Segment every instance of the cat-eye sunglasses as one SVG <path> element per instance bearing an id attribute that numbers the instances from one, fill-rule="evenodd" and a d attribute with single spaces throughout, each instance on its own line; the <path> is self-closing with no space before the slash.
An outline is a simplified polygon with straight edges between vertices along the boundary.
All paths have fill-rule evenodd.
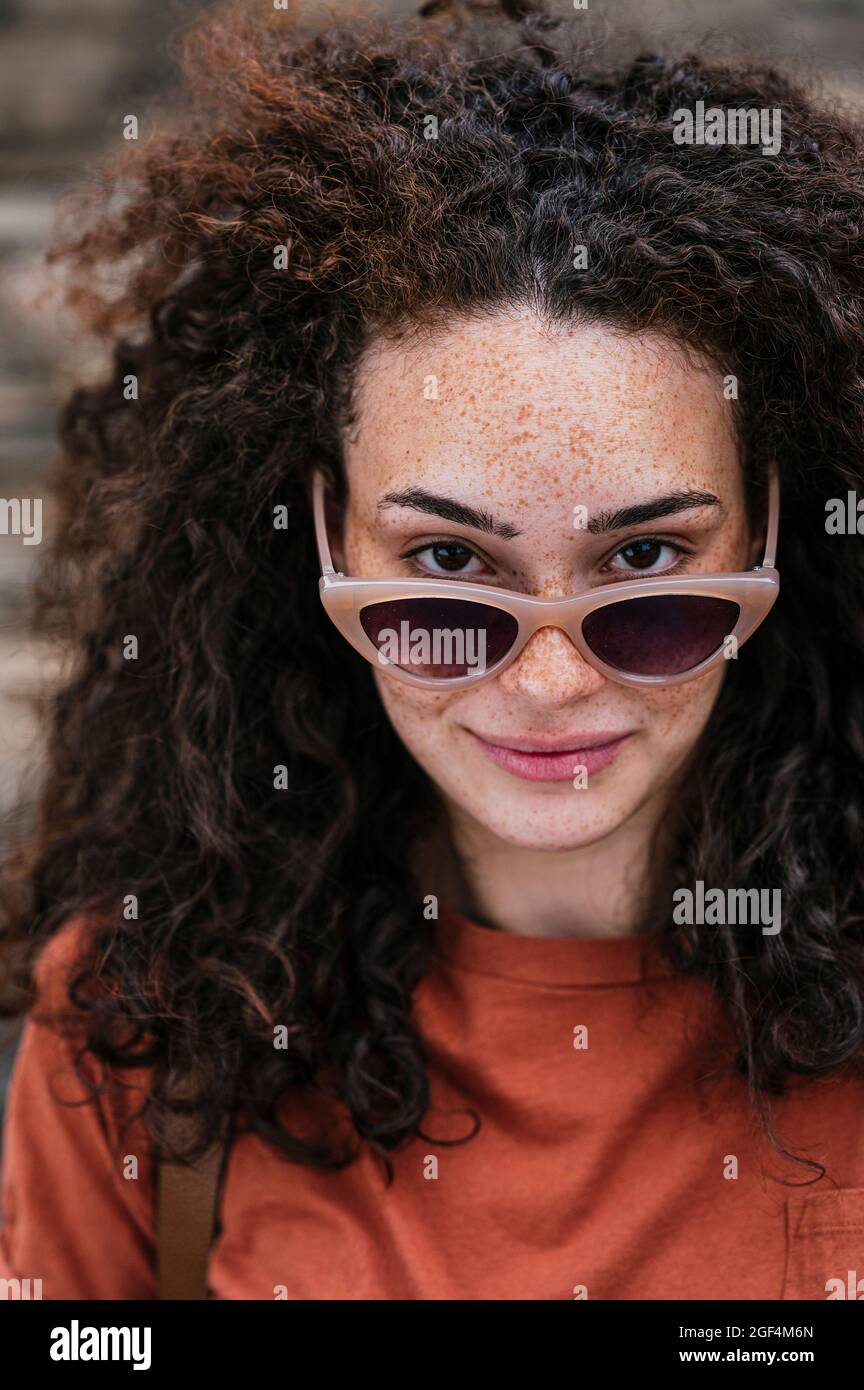
<path id="1" fill-rule="evenodd" d="M 779 513 L 779 483 L 775 470 L 770 479 L 765 548 L 761 563 L 747 572 L 617 581 L 562 599 L 542 599 L 500 587 L 455 580 L 348 577 L 335 570 L 326 531 L 324 475 L 316 469 L 313 479 L 313 514 L 321 570 L 320 593 L 325 610 L 340 632 L 362 656 L 402 681 L 429 688 L 460 688 L 498 675 L 517 658 L 529 640 L 542 626 L 561 628 L 587 663 L 614 681 L 635 686 L 676 684 L 698 677 L 737 652 L 767 616 L 779 594 L 779 574 L 775 566 Z"/>

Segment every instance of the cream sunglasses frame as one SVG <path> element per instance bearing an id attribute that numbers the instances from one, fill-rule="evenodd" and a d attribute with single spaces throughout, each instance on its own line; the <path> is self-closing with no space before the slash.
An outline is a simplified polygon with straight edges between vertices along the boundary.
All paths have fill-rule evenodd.
<path id="1" fill-rule="evenodd" d="M 321 601 L 332 622 L 352 646 L 372 664 L 405 683 L 441 691 L 472 685 L 497 676 L 516 660 L 532 636 L 545 625 L 562 629 L 588 665 L 617 683 L 634 686 L 659 686 L 683 683 L 701 676 L 725 659 L 724 645 L 698 665 L 671 676 L 637 676 L 610 667 L 594 654 L 581 635 L 582 620 L 595 609 L 634 598 L 661 595 L 707 595 L 732 601 L 739 606 L 739 619 L 731 633 L 740 648 L 767 616 L 779 595 L 779 573 L 775 565 L 779 518 L 779 481 L 775 469 L 769 480 L 769 503 L 764 554 L 760 564 L 745 572 L 623 581 L 597 587 L 562 600 L 537 598 L 500 587 L 455 580 L 353 578 L 335 570 L 326 529 L 323 473 L 316 469 L 313 476 L 313 514 L 321 572 L 319 583 Z M 360 611 L 371 603 L 423 597 L 445 597 L 485 604 L 510 614 L 518 624 L 517 637 L 505 656 L 479 673 L 449 678 L 436 678 L 414 674 L 389 661 L 381 661 L 379 651 L 361 626 Z"/>

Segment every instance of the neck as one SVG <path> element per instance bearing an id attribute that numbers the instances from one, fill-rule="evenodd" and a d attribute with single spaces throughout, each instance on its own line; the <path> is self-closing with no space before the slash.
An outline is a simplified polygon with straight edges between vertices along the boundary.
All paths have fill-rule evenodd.
<path id="1" fill-rule="evenodd" d="M 476 922 L 516 934 L 548 937 L 607 938 L 634 934 L 644 926 L 652 908 L 658 848 L 666 836 L 657 834 L 662 825 L 665 830 L 664 805 L 659 799 L 644 804 L 634 815 L 605 838 L 577 849 L 556 851 L 523 849 L 503 841 L 451 804 L 447 809 L 447 824 L 425 843 L 420 882 L 437 883 L 441 901 Z"/>

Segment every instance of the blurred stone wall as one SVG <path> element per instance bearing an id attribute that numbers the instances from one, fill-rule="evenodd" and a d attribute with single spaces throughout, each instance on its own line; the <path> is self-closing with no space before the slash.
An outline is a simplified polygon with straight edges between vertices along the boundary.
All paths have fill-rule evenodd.
<path id="1" fill-rule="evenodd" d="M 169 83 L 173 72 L 167 45 L 170 34 L 204 4 L 196 0 L 0 0 L 0 498 L 42 498 L 45 540 L 51 532 L 51 503 L 43 484 L 55 452 L 54 432 L 57 409 L 83 363 L 81 347 L 55 313 L 34 303 L 44 286 L 42 259 L 52 228 L 54 206 L 60 192 L 85 176 L 93 159 L 116 144 L 123 114 L 143 111 L 148 97 Z M 0 534 L 0 854 L 4 843 L 4 812 L 38 773 L 39 755 L 36 695 L 49 691 L 55 667 L 27 636 L 27 602 L 32 571 L 40 546 L 24 544 L 22 536 Z M 15 1044 L 8 1027 L 0 1032 L 0 1104 Z"/>
<path id="2" fill-rule="evenodd" d="M 181 0 L 0 0 L 0 498 L 44 498 L 43 516 L 46 533 L 51 531 L 51 501 L 44 497 L 44 478 L 54 450 L 53 435 L 57 409 L 82 362 L 70 326 L 34 302 L 43 286 L 41 259 L 51 231 L 55 201 L 64 188 L 84 177 L 95 156 L 116 144 L 123 114 L 142 111 L 149 95 L 165 86 L 173 72 L 166 45 L 169 34 L 203 6 Z M 33 722 L 26 702 L 43 667 L 36 649 L 26 638 L 26 605 L 31 572 L 40 547 L 26 544 L 21 536 L 0 534 L 0 818 L 33 756 Z"/>
<path id="3" fill-rule="evenodd" d="M 53 207 L 63 189 L 78 182 L 101 151 L 116 147 L 124 113 L 145 111 L 148 98 L 171 83 L 174 71 L 169 46 L 171 39 L 209 0 L 0 0 L 0 497 L 43 497 L 46 471 L 52 459 L 55 412 L 82 364 L 82 349 L 67 325 L 33 303 L 42 285 L 41 257 L 51 230 Z M 864 0 L 600 0 L 588 0 L 587 18 L 597 31 L 635 31 L 646 44 L 698 43 L 705 34 L 782 59 L 789 57 L 821 78 L 828 90 L 857 99 L 864 86 Z M 29 699 L 39 688 L 50 688 L 51 668 L 26 634 L 26 600 L 37 546 L 25 546 L 21 537 L 0 535 L 0 852 L 4 812 L 29 769 L 38 765 L 38 748 Z M 382 0 L 380 10 L 395 13 L 416 8 L 404 0 Z M 50 535 L 51 502 L 44 497 L 44 524 Z M 569 9 L 565 0 L 550 0 L 551 8 Z M 330 0 L 329 11 L 339 13 L 341 0 Z"/>

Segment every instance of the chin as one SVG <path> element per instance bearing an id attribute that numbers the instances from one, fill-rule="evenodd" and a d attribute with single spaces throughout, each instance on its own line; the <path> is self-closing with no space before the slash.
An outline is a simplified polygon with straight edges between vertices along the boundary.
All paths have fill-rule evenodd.
<path id="1" fill-rule="evenodd" d="M 602 840 L 617 830 L 638 807 L 622 805 L 620 798 L 609 797 L 599 792 L 591 794 L 563 787 L 555 793 L 539 793 L 534 790 L 502 796 L 499 788 L 469 799 L 459 798 L 454 807 L 459 817 L 472 819 L 488 834 L 516 848 L 537 851 L 571 851 L 585 848 Z M 569 799 L 584 796 L 578 807 Z"/>

